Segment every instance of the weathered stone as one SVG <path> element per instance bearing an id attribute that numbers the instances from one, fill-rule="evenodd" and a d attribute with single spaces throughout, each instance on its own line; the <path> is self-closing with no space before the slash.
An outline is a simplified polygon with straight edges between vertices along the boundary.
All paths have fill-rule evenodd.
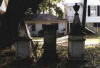
<path id="1" fill-rule="evenodd" d="M 82 31 L 82 28 L 81 23 L 79 18 L 78 9 L 79 11 L 79 6 L 76 4 L 75 3 L 74 9 L 76 13 L 75 12 L 74 20 L 71 27 L 71 31 L 69 35 L 68 42 L 68 58 L 71 60 L 83 60 L 84 56 L 84 43 L 85 45 L 84 41 L 85 41 L 83 34 L 84 35 Z"/>
<path id="2" fill-rule="evenodd" d="M 32 51 L 31 44 L 31 40 L 28 40 L 24 38 L 23 40 L 21 39 L 17 41 L 15 45 L 16 47 L 16 57 L 18 57 L 22 59 L 28 58 L 32 57 Z"/>
<path id="3" fill-rule="evenodd" d="M 69 36 L 69 37 L 68 41 L 69 39 L 68 44 L 68 52 L 69 54 L 68 55 L 69 59 L 74 60 L 79 60 L 83 59 L 84 55 L 84 50 L 85 38 L 84 40 L 83 36 Z"/>
<path id="4" fill-rule="evenodd" d="M 55 25 L 43 25 L 44 31 L 44 52 L 43 57 L 46 57 L 44 58 L 49 59 L 56 60 L 57 55 L 56 54 L 56 31 L 58 27 L 57 28 L 57 24 Z"/>

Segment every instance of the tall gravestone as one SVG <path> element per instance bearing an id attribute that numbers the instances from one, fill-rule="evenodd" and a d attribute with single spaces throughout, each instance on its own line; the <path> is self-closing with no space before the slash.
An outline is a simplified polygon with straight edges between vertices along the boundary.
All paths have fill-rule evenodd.
<path id="1" fill-rule="evenodd" d="M 29 58 L 32 57 L 32 46 L 31 48 L 32 44 L 31 45 L 32 40 L 28 38 L 27 33 L 25 27 L 25 25 L 21 25 L 19 31 L 19 37 L 16 42 L 15 44 L 16 46 L 16 57 L 23 59 Z"/>
<path id="2" fill-rule="evenodd" d="M 46 62 L 47 61 L 55 61 L 57 57 L 56 50 L 56 30 L 58 29 L 58 25 L 56 24 L 45 24 L 43 25 L 44 35 L 44 44 L 43 49 L 44 47 L 44 52 L 43 56 Z"/>
<path id="3" fill-rule="evenodd" d="M 68 42 L 68 58 L 71 60 L 82 60 L 84 57 L 84 40 L 85 42 L 84 36 L 82 32 L 82 28 L 79 17 L 78 11 L 80 6 L 79 7 L 76 3 L 74 7 L 75 13 L 74 20 L 71 26 L 71 31 L 69 35 Z"/>

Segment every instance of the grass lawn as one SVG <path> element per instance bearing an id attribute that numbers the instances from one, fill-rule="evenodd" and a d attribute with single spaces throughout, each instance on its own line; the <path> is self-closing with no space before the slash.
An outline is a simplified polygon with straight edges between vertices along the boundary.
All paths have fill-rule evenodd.
<path id="1" fill-rule="evenodd" d="M 85 37 L 89 39 L 94 39 L 95 38 L 96 39 L 100 39 L 100 36 L 93 35 L 89 35 Z"/>
<path id="2" fill-rule="evenodd" d="M 88 66 L 89 68 L 96 68 L 97 67 L 100 68 L 100 46 L 98 46 L 94 48 L 94 47 L 93 48 L 87 48 L 85 49 L 85 58 L 88 62 L 86 63 L 86 65 L 83 66 Z M 0 56 L 0 68 L 11 68 L 12 65 L 14 67 L 12 64 L 13 64 L 15 65 L 15 68 L 17 68 L 18 66 L 16 67 L 16 63 L 14 61 L 16 61 L 16 59 L 14 55 L 11 55 L 11 52 L 8 52 L 9 53 L 5 52 L 4 54 L 6 55 L 2 55 Z M 60 62 L 58 63 L 53 67 L 52 68 L 66 68 L 66 67 L 68 68 L 66 65 L 68 65 L 68 62 L 67 62 L 68 50 L 67 50 L 67 47 L 61 47 L 61 46 L 57 47 L 57 53 L 58 53 L 59 57 L 61 59 Z M 19 62 L 17 62 L 17 65 L 20 65 L 19 67 L 21 66 L 22 67 L 28 68 L 25 65 L 27 65 L 26 61 L 25 63 L 21 63 L 21 62 L 24 62 L 24 61 L 19 61 Z M 36 63 L 32 63 L 30 68 L 37 68 L 35 66 Z M 21 65 L 19 64 L 18 63 L 20 62 L 21 63 Z M 49 67 L 49 66 L 47 68 L 51 68 L 51 66 Z M 15 63 L 15 64 L 14 64 Z M 70 67 L 69 68 L 70 68 Z"/>
<path id="3" fill-rule="evenodd" d="M 52 66 L 48 65 L 49 66 L 43 67 L 44 68 L 74 68 L 70 66 L 79 66 L 79 65 L 84 66 L 84 68 L 100 68 L 100 45 L 96 46 L 88 47 L 85 47 L 85 60 L 88 62 L 82 63 L 82 65 L 78 62 L 78 63 L 71 63 L 73 62 L 69 63 L 68 60 L 68 51 L 67 46 L 57 46 L 57 53 L 59 57 L 60 61 L 56 63 Z M 9 48 L 7 52 L 7 49 L 3 50 L 5 51 L 0 51 L 0 68 L 37 68 L 36 63 L 37 62 L 32 62 L 33 60 L 34 59 L 30 60 L 26 60 L 28 59 L 24 60 L 16 60 L 15 54 L 14 54 Z M 37 55 L 39 55 L 38 59 L 39 59 L 41 55 L 39 54 L 41 54 L 42 46 L 43 45 L 39 44 L 39 47 L 37 51 Z M 43 40 L 43 38 L 35 38 L 32 40 L 37 40 L 38 39 Z M 96 38 L 100 39 L 100 37 L 94 36 L 92 36 L 92 38 Z M 91 39 L 91 38 L 89 35 L 87 38 Z M 40 68 L 42 68 L 42 67 L 37 66 Z M 79 68 L 78 67 L 75 67 L 75 68 Z M 80 68 L 81 68 L 83 67 L 79 67 Z M 78 65 L 76 64 L 80 64 Z"/>

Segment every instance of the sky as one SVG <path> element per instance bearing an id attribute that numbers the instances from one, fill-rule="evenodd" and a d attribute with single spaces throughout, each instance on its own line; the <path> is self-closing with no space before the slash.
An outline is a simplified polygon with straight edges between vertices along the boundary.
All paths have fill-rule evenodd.
<path id="1" fill-rule="evenodd" d="M 64 0 L 64 3 L 71 3 L 82 2 L 84 0 Z"/>
<path id="2" fill-rule="evenodd" d="M 87 0 L 87 4 L 92 5 L 100 5 L 100 0 Z M 64 4 L 69 3 L 74 3 L 79 2 L 83 2 L 85 0 L 63 0 L 64 2 Z"/>

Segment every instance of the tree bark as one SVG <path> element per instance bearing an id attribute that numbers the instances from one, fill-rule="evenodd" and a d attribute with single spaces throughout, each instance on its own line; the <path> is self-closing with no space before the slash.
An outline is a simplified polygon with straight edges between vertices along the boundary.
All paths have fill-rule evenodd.
<path id="1" fill-rule="evenodd" d="M 22 20 L 24 15 L 24 13 L 27 9 L 31 7 L 32 8 L 34 8 L 34 10 L 38 10 L 36 9 L 40 6 L 37 6 L 42 2 L 44 1 L 42 0 L 35 0 L 35 1 L 33 0 L 9 0 L 9 3 L 8 4 L 6 13 L 4 15 L 0 15 L 0 20 L 1 18 L 0 22 L 1 20 L 0 25 L 1 25 L 0 30 L 0 48 L 4 47 L 8 45 L 11 45 L 13 42 L 14 44 L 14 42 L 18 37 L 18 27 L 20 23 L 20 20 Z M 37 3 L 35 2 L 36 1 L 37 1 Z"/>
<path id="2" fill-rule="evenodd" d="M 5 14 L 1 16 L 2 20 L 1 18 L 2 23 L 1 21 L 2 24 L 0 28 L 0 46 L 1 48 L 6 46 L 9 45 L 10 45 L 17 39 L 18 35 L 17 37 L 18 33 L 18 26 L 20 22 L 21 18 L 22 20 L 24 15 L 25 10 L 31 6 L 32 2 L 32 0 L 10 0 L 8 4 L 7 10 Z"/>
<path id="3" fill-rule="evenodd" d="M 82 28 L 84 32 L 86 20 L 86 14 L 87 4 L 87 0 L 84 0 L 83 12 L 83 16 L 82 23 Z"/>
<path id="4" fill-rule="evenodd" d="M 0 0 L 0 7 L 1 5 L 3 0 Z"/>

